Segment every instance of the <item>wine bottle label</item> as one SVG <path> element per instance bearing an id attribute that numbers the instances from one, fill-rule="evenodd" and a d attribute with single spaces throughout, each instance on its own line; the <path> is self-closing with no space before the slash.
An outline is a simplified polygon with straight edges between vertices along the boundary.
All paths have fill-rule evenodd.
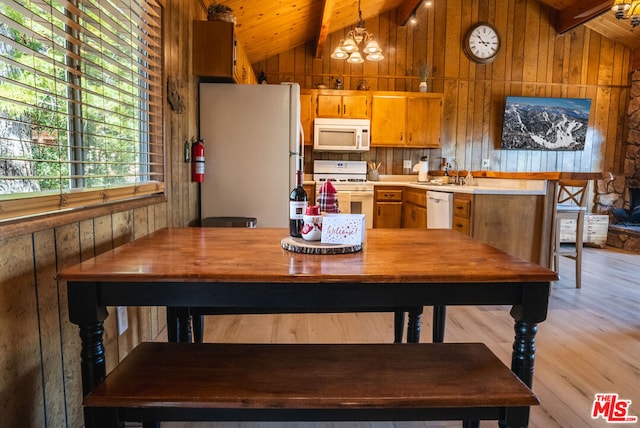
<path id="1" fill-rule="evenodd" d="M 307 201 L 290 201 L 290 219 L 295 220 L 302 220 L 308 203 Z"/>

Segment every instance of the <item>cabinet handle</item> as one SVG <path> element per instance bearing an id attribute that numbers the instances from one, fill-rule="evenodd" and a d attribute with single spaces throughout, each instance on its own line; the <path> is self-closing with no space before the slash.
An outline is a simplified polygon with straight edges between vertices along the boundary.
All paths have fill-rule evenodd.
<path id="1" fill-rule="evenodd" d="M 409 136 L 409 141 L 412 141 L 412 133 L 410 133 Z"/>
<path id="2" fill-rule="evenodd" d="M 400 135 L 400 141 L 403 141 L 403 132 L 401 132 Z"/>
<path id="3" fill-rule="evenodd" d="M 378 210 L 377 215 L 380 216 L 381 215 L 380 211 L 380 207 L 378 207 Z"/>
<path id="4" fill-rule="evenodd" d="M 339 103 L 337 106 L 337 114 L 340 115 L 340 113 L 341 109 Z"/>
<path id="5" fill-rule="evenodd" d="M 415 210 L 412 210 L 411 212 L 411 216 L 412 220 L 415 220 L 416 218 L 416 214 Z"/>

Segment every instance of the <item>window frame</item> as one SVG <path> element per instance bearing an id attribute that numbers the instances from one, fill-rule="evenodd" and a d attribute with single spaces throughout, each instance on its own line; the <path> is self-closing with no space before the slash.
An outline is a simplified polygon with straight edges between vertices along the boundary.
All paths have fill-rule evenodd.
<path id="1" fill-rule="evenodd" d="M 0 237 L 5 238 L 29 231 L 41 230 L 70 222 L 167 202 L 166 186 L 167 180 L 167 154 L 164 119 L 167 111 L 166 88 L 164 84 L 165 68 L 165 5 L 163 0 L 155 0 L 160 28 L 156 39 L 158 43 L 154 82 L 156 88 L 150 95 L 158 99 L 149 100 L 148 109 L 144 111 L 150 119 L 146 125 L 155 129 L 153 133 L 155 140 L 150 146 L 152 147 L 146 155 L 157 159 L 147 164 L 161 179 L 154 182 L 149 175 L 151 181 L 121 186 L 93 188 L 81 188 L 63 189 L 43 195 L 35 193 L 24 193 L 17 196 L 0 199 Z M 68 91 L 74 87 L 68 79 L 66 85 Z M 138 129 L 143 125 L 138 118 Z M 74 117 L 68 112 L 69 119 Z"/>

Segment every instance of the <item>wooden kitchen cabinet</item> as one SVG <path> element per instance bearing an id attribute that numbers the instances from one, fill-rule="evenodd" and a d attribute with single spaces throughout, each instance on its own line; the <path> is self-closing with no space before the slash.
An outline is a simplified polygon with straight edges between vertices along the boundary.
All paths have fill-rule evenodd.
<path id="1" fill-rule="evenodd" d="M 242 45 L 238 41 L 234 23 L 222 21 L 194 21 L 192 47 L 193 52 L 192 69 L 194 74 L 218 82 L 233 82 L 243 84 L 253 84 L 258 82 Z"/>
<path id="2" fill-rule="evenodd" d="M 452 229 L 472 237 L 472 218 L 473 198 L 472 194 L 455 193 L 453 200 L 453 212 Z"/>
<path id="3" fill-rule="evenodd" d="M 440 140 L 442 116 L 442 94 L 433 93 L 391 92 L 379 91 L 372 94 L 371 136 L 371 146 L 409 147 L 422 148 L 433 148 L 440 147 Z"/>
<path id="4" fill-rule="evenodd" d="M 426 93 L 421 96 L 411 95 L 407 97 L 407 146 L 415 147 L 436 148 L 441 147 L 441 127 L 443 102 L 441 94 L 433 94 L 437 96 L 426 96 Z"/>
<path id="5" fill-rule="evenodd" d="M 427 214 L 426 203 L 426 190 L 406 187 L 403 192 L 403 215 L 402 228 L 411 228 L 426 229 Z"/>
<path id="6" fill-rule="evenodd" d="M 348 91 L 322 90 L 317 92 L 315 100 L 316 104 L 316 117 L 331 118 L 352 118 L 369 119 L 369 93 L 360 91 Z"/>
<path id="7" fill-rule="evenodd" d="M 314 116 L 312 106 L 312 91 L 307 89 L 300 89 L 300 115 L 301 123 L 304 134 L 304 145 L 313 146 L 313 124 Z"/>
<path id="8" fill-rule="evenodd" d="M 406 111 L 407 105 L 405 96 L 394 93 L 381 93 L 377 92 L 372 95 L 371 139 L 371 146 L 404 146 Z"/>
<path id="9" fill-rule="evenodd" d="M 375 198 L 374 203 L 374 217 L 373 228 L 400 228 L 402 225 L 403 191 L 403 187 L 383 186 L 376 186 L 374 189 Z"/>
<path id="10" fill-rule="evenodd" d="M 305 191 L 307 195 L 308 206 L 312 206 L 316 205 L 316 197 L 315 195 L 316 191 L 316 187 L 315 183 L 303 183 L 303 188 Z"/>

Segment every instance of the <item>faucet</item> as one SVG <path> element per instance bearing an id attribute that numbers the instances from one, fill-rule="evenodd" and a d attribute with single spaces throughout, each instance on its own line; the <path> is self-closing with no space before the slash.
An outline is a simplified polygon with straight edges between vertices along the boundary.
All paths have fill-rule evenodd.
<path id="1" fill-rule="evenodd" d="M 452 168 L 454 167 L 451 164 L 451 163 L 455 163 L 456 175 L 454 182 L 457 185 L 462 184 L 460 180 L 459 173 L 459 167 L 457 162 L 455 158 L 452 158 L 449 162 L 449 167 Z"/>

